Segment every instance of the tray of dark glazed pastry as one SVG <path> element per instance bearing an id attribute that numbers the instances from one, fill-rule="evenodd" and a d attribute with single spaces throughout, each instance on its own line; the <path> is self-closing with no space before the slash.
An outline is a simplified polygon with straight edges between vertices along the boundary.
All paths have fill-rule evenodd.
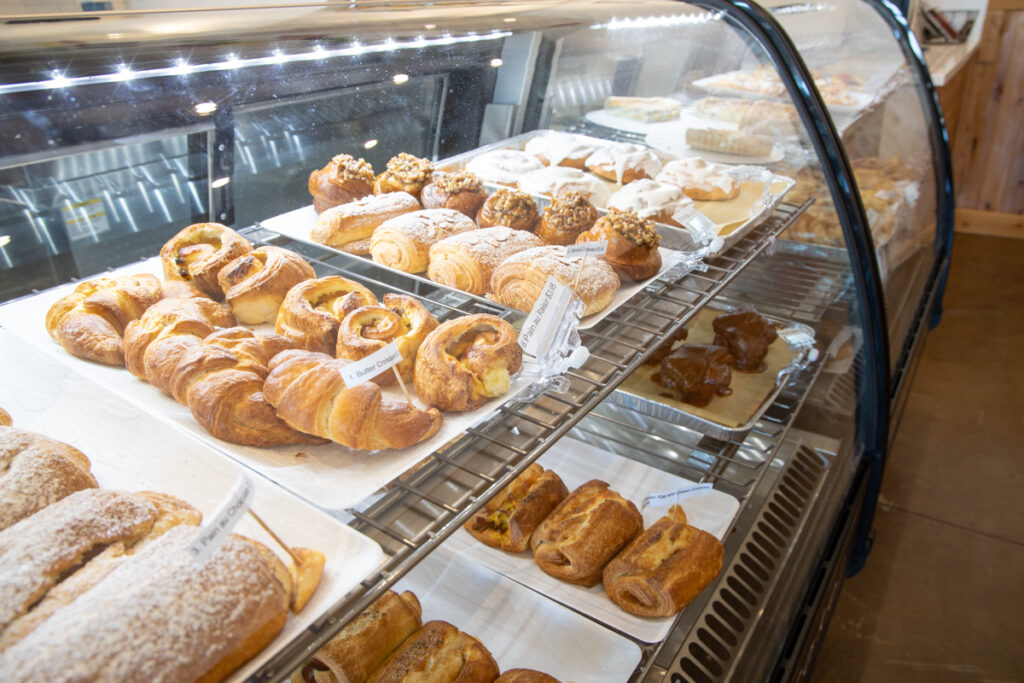
<path id="1" fill-rule="evenodd" d="M 691 428 L 716 438 L 727 439 L 740 438 L 748 432 L 777 397 L 792 375 L 818 359 L 813 330 L 807 326 L 761 314 L 749 308 L 732 309 L 708 307 L 698 312 L 679 335 L 667 341 L 613 393 L 610 399 L 615 404 L 654 418 Z"/>

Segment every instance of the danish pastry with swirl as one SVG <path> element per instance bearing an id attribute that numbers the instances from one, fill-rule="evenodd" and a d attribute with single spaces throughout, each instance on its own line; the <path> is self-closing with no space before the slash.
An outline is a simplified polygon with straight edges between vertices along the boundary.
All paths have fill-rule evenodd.
<path id="1" fill-rule="evenodd" d="M 443 323 L 427 336 L 420 347 L 415 364 L 414 381 L 415 390 L 421 401 L 445 411 L 464 412 L 478 408 L 490 399 L 504 394 L 511 387 L 511 376 L 521 368 L 522 352 L 518 342 L 518 334 L 511 324 L 497 316 L 486 314 L 475 314 L 454 319 Z"/>
<path id="2" fill-rule="evenodd" d="M 160 254 L 165 279 L 186 281 L 192 284 L 206 295 L 217 300 L 223 299 L 223 293 L 218 282 L 219 271 L 230 262 L 253 249 L 251 242 L 233 230 L 219 223 L 197 223 L 186 227 L 168 241 L 162 248 Z"/>
<path id="3" fill-rule="evenodd" d="M 278 312 L 275 328 L 276 333 L 294 341 L 307 350 L 330 354 L 334 353 L 337 342 L 338 329 L 345 316 L 359 307 L 378 303 L 375 295 L 363 285 L 339 276 L 328 276 L 323 278 L 307 280 L 296 285 L 289 290 Z"/>
<path id="4" fill-rule="evenodd" d="M 404 381 L 411 381 L 417 352 L 422 342 L 439 324 L 437 320 L 421 302 L 410 296 L 398 294 L 385 294 L 381 306 L 364 306 L 353 311 L 343 318 L 339 331 L 335 356 L 352 360 L 359 360 L 375 352 L 394 340 L 402 356 L 402 360 L 396 367 Z M 395 383 L 395 374 L 390 369 L 370 379 L 381 387 Z"/>
<path id="5" fill-rule="evenodd" d="M 218 283 L 224 293 L 226 302 L 232 310 L 240 324 L 270 323 L 275 321 L 278 310 L 287 293 L 295 284 L 316 277 L 312 266 L 295 252 L 275 246 L 262 246 L 230 262 L 218 273 Z"/>

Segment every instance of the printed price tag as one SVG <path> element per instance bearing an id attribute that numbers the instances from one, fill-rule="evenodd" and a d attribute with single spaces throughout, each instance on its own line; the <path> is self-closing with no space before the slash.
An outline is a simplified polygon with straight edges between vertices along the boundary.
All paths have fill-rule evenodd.
<path id="1" fill-rule="evenodd" d="M 384 347 L 360 360 L 350 363 L 339 371 L 347 387 L 350 388 L 366 382 L 381 373 L 400 363 L 402 359 L 402 354 L 393 340 Z"/>
<path id="2" fill-rule="evenodd" d="M 245 515 L 251 504 L 254 493 L 254 486 L 252 482 L 245 474 L 241 474 L 231 493 L 214 514 L 202 527 L 188 549 L 193 560 L 200 564 L 205 563 L 223 543 L 240 518 Z"/>
<path id="3" fill-rule="evenodd" d="M 790 349 L 794 350 L 814 347 L 815 341 L 813 331 L 808 328 L 801 325 L 793 325 L 788 327 L 778 330 L 778 334 L 785 342 Z"/>
<path id="4" fill-rule="evenodd" d="M 549 276 L 541 293 L 524 323 L 519 336 L 519 343 L 525 353 L 538 357 L 554 338 L 559 326 L 565 324 L 574 295 L 571 289 Z"/>
<path id="5" fill-rule="evenodd" d="M 570 259 L 588 257 L 601 257 L 605 256 L 607 249 L 607 241 L 598 241 L 594 242 L 586 242 L 567 245 L 565 253 L 566 258 Z"/>
<path id="6" fill-rule="evenodd" d="M 681 500 L 699 495 L 706 491 L 713 489 L 713 483 L 702 483 L 691 485 L 677 490 L 664 493 L 647 495 L 643 500 L 641 510 L 651 505 L 658 506 L 669 506 L 675 504 Z"/>

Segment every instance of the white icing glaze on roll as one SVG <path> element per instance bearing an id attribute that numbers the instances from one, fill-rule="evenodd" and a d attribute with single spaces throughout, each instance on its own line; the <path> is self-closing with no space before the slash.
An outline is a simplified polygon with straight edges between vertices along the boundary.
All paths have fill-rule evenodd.
<path id="1" fill-rule="evenodd" d="M 598 178 L 577 169 L 555 166 L 549 166 L 530 172 L 519 179 L 519 187 L 522 191 L 532 194 L 555 196 L 570 191 L 578 191 L 584 194 L 595 207 L 603 208 L 606 204 L 611 193 L 606 184 Z"/>
<path id="2" fill-rule="evenodd" d="M 585 164 L 588 169 L 593 169 L 597 167 L 611 167 L 614 171 L 616 181 L 622 184 L 623 174 L 627 168 L 640 168 L 649 176 L 653 178 L 662 168 L 662 164 L 656 155 L 649 149 L 640 145 L 629 143 L 616 143 L 607 147 L 600 148 L 586 160 Z"/>
<path id="3" fill-rule="evenodd" d="M 558 166 L 566 159 L 585 159 L 595 152 L 598 148 L 596 144 L 582 140 L 572 135 L 560 133 L 553 133 L 532 138 L 525 144 L 524 151 L 529 154 L 546 159 L 551 166 Z"/>
<path id="4" fill-rule="evenodd" d="M 474 158 L 466 165 L 466 169 L 485 181 L 507 185 L 514 185 L 522 175 L 534 170 L 544 167 L 535 157 L 522 151 L 507 149 L 498 149 L 480 155 Z"/>
<path id="5" fill-rule="evenodd" d="M 695 157 L 675 160 L 667 163 L 655 179 L 660 182 L 667 183 L 683 188 L 698 188 L 710 192 L 717 188 L 727 193 L 734 192 L 738 181 L 727 172 L 727 166 L 708 162 L 702 159 Z"/>
<path id="6" fill-rule="evenodd" d="M 641 179 L 628 184 L 621 190 L 613 194 L 608 202 L 608 208 L 617 208 L 624 211 L 633 211 L 643 218 L 655 218 L 659 216 L 673 216 L 679 209 L 692 204 L 692 200 L 685 196 L 680 187 L 647 179 Z"/>

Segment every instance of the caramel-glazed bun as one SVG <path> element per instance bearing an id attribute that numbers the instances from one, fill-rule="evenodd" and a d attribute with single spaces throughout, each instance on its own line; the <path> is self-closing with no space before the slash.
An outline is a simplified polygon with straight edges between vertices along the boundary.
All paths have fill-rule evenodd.
<path id="1" fill-rule="evenodd" d="M 554 197 L 542 216 L 535 233 L 546 243 L 565 246 L 574 243 L 581 233 L 591 228 L 599 217 L 598 211 L 582 192 L 570 191 Z"/>
<path id="2" fill-rule="evenodd" d="M 424 187 L 420 197 L 424 208 L 431 209 L 443 208 L 455 210 L 473 219 L 488 195 L 479 178 L 469 171 L 464 170 L 456 173 L 435 173 L 432 182 Z"/>
<path id="3" fill-rule="evenodd" d="M 377 298 L 370 290 L 358 283 L 339 276 L 330 276 L 298 283 L 289 291 L 280 307 L 276 323 L 276 333 L 293 340 L 305 349 L 322 353 L 333 354 L 337 343 L 338 327 L 346 315 L 361 306 L 377 304 Z"/>
<path id="4" fill-rule="evenodd" d="M 533 233 L 522 230 L 514 230 L 503 226 L 472 230 L 446 238 L 434 244 L 429 251 L 428 277 L 438 283 L 480 296 L 490 291 L 491 276 L 495 268 L 510 256 L 526 249 L 543 245 L 542 240 Z"/>
<path id="5" fill-rule="evenodd" d="M 506 321 L 491 314 L 476 314 L 461 317 L 443 323 L 424 340 L 417 355 L 414 381 L 416 393 L 423 402 L 446 411 L 464 412 L 477 409 L 490 399 L 506 393 L 511 385 L 511 376 L 520 369 L 522 362 L 522 350 L 518 343 L 518 332 Z"/>
<path id="6" fill-rule="evenodd" d="M 420 301 L 410 296 L 390 293 L 383 296 L 382 306 L 363 306 L 348 314 L 343 320 L 339 330 L 336 357 L 352 360 L 359 360 L 379 350 L 391 342 L 395 342 L 403 359 L 395 367 L 405 382 L 413 380 L 413 368 L 419 347 L 428 334 L 438 326 L 438 321 Z M 382 387 L 396 383 L 394 371 L 389 369 L 370 379 Z"/>
<path id="7" fill-rule="evenodd" d="M 524 151 L 535 156 L 544 166 L 564 166 L 583 170 L 586 159 L 598 149 L 598 145 L 594 143 L 570 134 L 560 133 L 550 133 L 531 138 L 524 147 Z"/>
<path id="8" fill-rule="evenodd" d="M 655 179 L 660 182 L 677 186 L 691 199 L 704 201 L 729 199 L 738 195 L 740 190 L 740 184 L 728 171 L 728 166 L 712 163 L 699 158 L 673 160 L 667 163 Z"/>
<path id="9" fill-rule="evenodd" d="M 374 193 L 379 194 L 395 192 L 405 192 L 419 199 L 423 187 L 430 182 L 434 169 L 432 161 L 405 153 L 400 153 L 389 160 L 385 171 L 377 176 L 374 185 Z"/>
<path id="10" fill-rule="evenodd" d="M 355 201 L 329 208 L 319 215 L 315 224 L 311 231 L 311 238 L 316 242 L 357 255 L 368 255 L 370 251 L 370 239 L 376 228 L 386 221 L 406 213 L 420 210 L 420 204 L 414 196 L 405 192 L 393 192 L 367 196 Z"/>
<path id="11" fill-rule="evenodd" d="M 660 239 L 651 220 L 641 218 L 634 213 L 610 208 L 608 213 L 597 221 L 592 228 L 579 236 L 576 242 L 608 241 L 607 249 L 603 260 L 611 265 L 622 280 L 640 281 L 651 277 L 661 268 L 662 260 L 658 247 Z"/>
<path id="12" fill-rule="evenodd" d="M 81 358 L 110 365 L 124 365 L 123 335 L 127 324 L 141 316 L 146 309 L 161 298 L 161 286 L 159 280 L 152 275 L 143 274 L 112 278 L 98 278 L 78 284 L 73 291 L 53 304 L 47 312 L 45 323 L 49 335 L 71 354 Z"/>
<path id="13" fill-rule="evenodd" d="M 500 673 L 498 666 L 490 652 L 476 639 L 444 621 L 431 621 L 426 624 L 385 660 L 379 669 L 368 679 L 370 683 L 466 683 L 493 683 Z"/>
<path id="14" fill-rule="evenodd" d="M 643 178 L 653 178 L 662 168 L 661 162 L 653 152 L 645 146 L 630 143 L 616 143 L 599 149 L 586 159 L 585 165 L 588 170 L 606 179 L 625 184 Z"/>
<path id="15" fill-rule="evenodd" d="M 331 207 L 350 202 L 373 193 L 374 174 L 371 165 L 363 159 L 357 159 L 347 154 L 341 154 L 334 157 L 323 168 L 312 171 L 308 181 L 308 186 L 316 212 L 320 213 Z"/>
<path id="16" fill-rule="evenodd" d="M 222 301 L 223 293 L 218 283 L 218 275 L 221 269 L 238 257 L 252 250 L 252 244 L 245 238 L 226 226 L 216 223 L 196 223 L 185 228 L 169 240 L 162 248 L 160 254 L 165 279 L 187 281 L 211 298 Z"/>
<path id="17" fill-rule="evenodd" d="M 581 269 L 579 259 L 571 260 L 565 257 L 565 246 L 548 245 L 524 250 L 508 258 L 494 270 L 491 280 L 491 292 L 495 300 L 502 304 L 524 312 L 531 311 L 545 285 L 548 276 L 554 277 L 560 283 L 572 289 L 584 304 L 584 316 L 599 312 L 609 305 L 621 283 L 614 269 L 602 259 L 586 258 Z"/>
<path id="18" fill-rule="evenodd" d="M 286 294 L 296 284 L 316 276 L 313 268 L 299 255 L 289 250 L 273 246 L 263 246 L 236 259 L 223 268 L 218 275 L 218 283 L 225 295 L 225 299 L 239 323 L 246 324 L 273 323 L 276 319 L 278 310 Z"/>
<path id="19" fill-rule="evenodd" d="M 516 230 L 533 231 L 540 218 L 539 210 L 535 201 L 530 195 L 522 191 L 503 187 L 486 199 L 477 214 L 476 218 L 478 225 L 482 228 L 497 226 L 505 226 Z"/>
<path id="20" fill-rule="evenodd" d="M 555 472 L 533 463 L 463 525 L 469 533 L 486 545 L 510 552 L 522 552 L 528 549 L 531 535 L 536 528 L 568 494 L 566 486 Z"/>

